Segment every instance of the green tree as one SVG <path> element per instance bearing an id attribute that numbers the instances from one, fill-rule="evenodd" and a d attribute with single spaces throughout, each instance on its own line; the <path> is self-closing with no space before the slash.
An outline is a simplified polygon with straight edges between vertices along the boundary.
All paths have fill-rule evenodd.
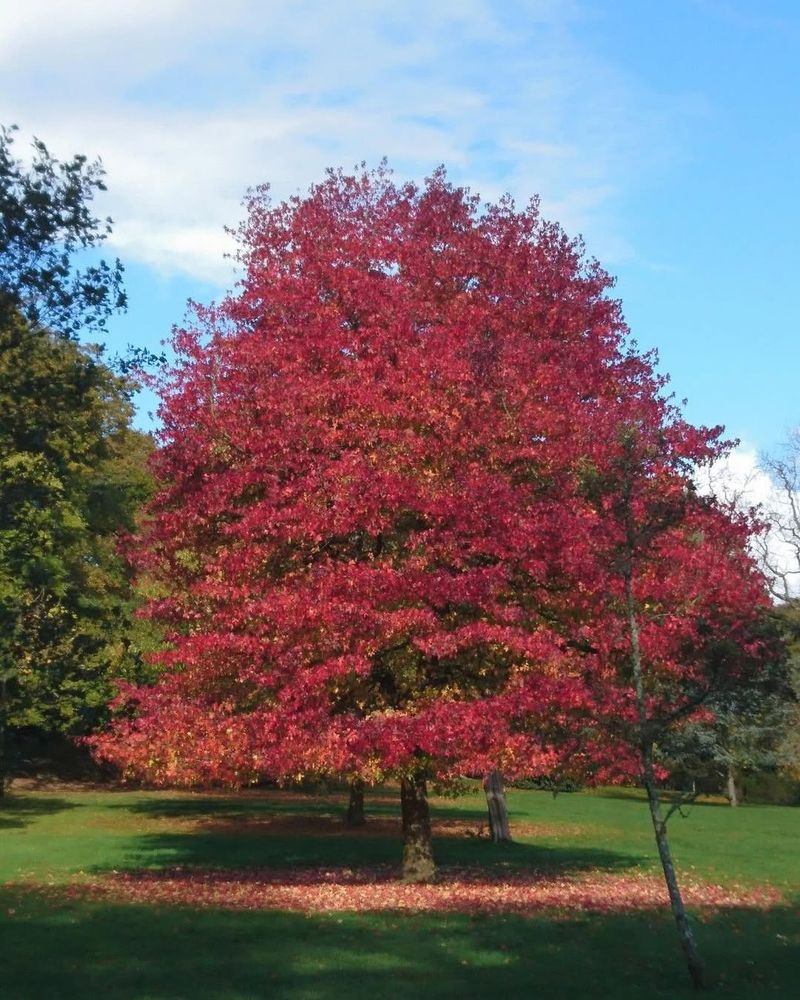
<path id="1" fill-rule="evenodd" d="M 144 639 L 133 621 L 134 598 L 129 572 L 117 546 L 118 532 L 133 529 L 137 510 L 151 492 L 145 462 L 152 445 L 149 437 L 130 428 L 132 384 L 101 363 L 98 350 L 32 327 L 20 315 L 8 314 L 0 328 L 0 677 L 3 730 L 35 727 L 46 732 L 87 733 L 101 718 L 113 689 L 114 676 L 138 676 Z"/>
<path id="2" fill-rule="evenodd" d="M 13 149 L 16 126 L 0 127 L 0 316 L 16 310 L 35 328 L 41 326 L 69 338 L 80 332 L 101 330 L 111 312 L 125 307 L 126 299 L 122 286 L 123 268 L 119 260 L 109 263 L 92 255 L 111 232 L 111 219 L 97 217 L 90 207 L 96 193 L 105 189 L 103 164 L 78 154 L 63 162 L 53 157 L 40 139 L 34 139 L 31 163 L 26 164 L 15 157 Z"/>
<path id="3" fill-rule="evenodd" d="M 780 772 L 791 781 L 800 783 L 800 598 L 794 598 L 775 607 L 774 616 L 786 643 L 788 657 L 787 672 L 790 691 L 784 722 L 779 734 L 777 761 Z"/>
<path id="4" fill-rule="evenodd" d="M 760 672 L 741 670 L 736 684 L 720 686 L 705 702 L 709 717 L 666 732 L 660 737 L 658 749 L 661 762 L 684 782 L 710 781 L 724 789 L 732 807 L 739 804 L 741 780 L 748 775 L 774 773 L 785 762 L 783 744 L 796 716 L 796 701 L 791 682 L 792 666 L 782 633 L 773 611 L 760 624 L 758 639 L 763 646 L 772 649 L 772 655 Z M 711 651 L 711 658 L 736 657 L 738 652 L 722 639 Z M 709 671 L 715 671 L 713 661 Z"/>

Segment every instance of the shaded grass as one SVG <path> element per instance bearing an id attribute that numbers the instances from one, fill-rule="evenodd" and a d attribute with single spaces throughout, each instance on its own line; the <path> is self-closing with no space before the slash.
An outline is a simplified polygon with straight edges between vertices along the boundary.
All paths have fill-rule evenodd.
<path id="1" fill-rule="evenodd" d="M 11 829 L 24 829 L 34 820 L 38 817 L 54 815 L 65 810 L 79 808 L 81 803 L 50 795 L 44 796 L 27 795 L 23 797 L 19 796 L 7 796 L 0 801 L 0 830 Z"/>
<path id="2" fill-rule="evenodd" d="M 692 995 L 677 952 L 672 924 L 667 914 L 583 918 L 579 915 L 494 916 L 490 918 L 457 914 L 346 914 L 305 916 L 272 912 L 251 913 L 82 903 L 54 905 L 0 891 L 0 931 L 4 945 L 3 996 L 9 1000 L 79 1000 L 91 995 L 114 1000 L 248 1000 L 270 996 L 287 1000 L 361 1000 L 532 995 L 545 998 L 678 998 Z M 713 975 L 714 996 L 743 1000 L 754 996 L 794 996 L 800 923 L 797 911 L 783 908 L 767 913 L 732 911 L 710 917 L 697 929 Z"/>

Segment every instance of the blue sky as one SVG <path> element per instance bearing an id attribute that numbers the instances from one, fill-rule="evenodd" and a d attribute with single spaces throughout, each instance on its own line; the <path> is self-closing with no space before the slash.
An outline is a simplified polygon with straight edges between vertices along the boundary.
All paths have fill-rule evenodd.
<path id="1" fill-rule="evenodd" d="M 800 5 L 794 0 L 494 0 L 276 2 L 183 0 L 0 0 L 0 120 L 42 137 L 59 156 L 79 151 L 104 157 L 110 189 L 99 208 L 116 220 L 112 246 L 127 266 L 130 310 L 110 327 L 111 351 L 129 342 L 155 347 L 183 315 L 186 298 L 216 298 L 234 280 L 223 227 L 239 220 L 241 197 L 248 186 L 270 180 L 278 198 L 303 190 L 329 166 L 375 163 L 385 154 L 400 177 L 421 178 L 443 161 L 453 179 L 492 199 L 509 190 L 520 203 L 538 192 L 546 214 L 586 240 L 588 250 L 614 274 L 633 335 L 642 348 L 655 347 L 690 420 L 725 425 L 747 455 L 775 447 L 800 420 L 800 328 L 797 287 L 800 220 Z M 144 400 L 139 423 L 147 427 L 152 400 Z"/>

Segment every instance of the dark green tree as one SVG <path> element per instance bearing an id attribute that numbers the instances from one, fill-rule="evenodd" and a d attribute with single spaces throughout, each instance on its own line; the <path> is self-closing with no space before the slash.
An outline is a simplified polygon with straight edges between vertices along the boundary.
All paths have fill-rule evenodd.
<path id="1" fill-rule="evenodd" d="M 793 598 L 775 607 L 773 614 L 785 641 L 787 650 L 787 674 L 790 690 L 790 694 L 778 745 L 778 767 L 782 776 L 800 785 L 800 598 Z"/>
<path id="2" fill-rule="evenodd" d="M 79 332 L 102 330 L 110 313 L 125 307 L 126 299 L 122 286 L 123 269 L 119 259 L 109 263 L 93 254 L 111 232 L 111 219 L 97 217 L 91 208 L 95 193 L 105 190 L 105 172 L 100 160 L 91 161 L 80 153 L 63 162 L 53 157 L 40 139 L 33 140 L 33 157 L 27 165 L 15 157 L 13 148 L 16 126 L 0 127 L 0 314 L 9 320 L 11 311 L 17 311 L 33 328 L 44 327 L 62 336 L 75 337 Z"/>
<path id="3" fill-rule="evenodd" d="M 716 786 L 725 792 L 732 807 L 739 804 L 741 782 L 747 775 L 775 773 L 783 765 L 785 753 L 783 745 L 796 717 L 796 698 L 792 686 L 792 662 L 775 611 L 764 616 L 753 639 L 772 651 L 759 673 L 740 668 L 737 684 L 721 684 L 704 703 L 708 713 L 706 720 L 687 723 L 676 730 L 666 730 L 659 741 L 658 750 L 661 761 L 683 784 L 701 782 L 702 786 Z M 743 655 L 722 639 L 710 648 L 710 659 L 724 660 Z M 711 661 L 708 668 L 712 674 L 716 665 Z"/>
<path id="4" fill-rule="evenodd" d="M 118 549 L 118 533 L 133 529 L 137 511 L 151 491 L 145 462 L 152 446 L 149 437 L 130 428 L 132 384 L 101 362 L 98 350 L 32 326 L 19 315 L 8 314 L 0 328 L 0 685 L 2 689 L 2 723 L 7 731 L 31 726 L 48 733 L 79 734 L 87 732 L 102 718 L 116 676 L 137 676 L 141 666 L 142 627 L 132 621 L 135 599 L 127 566 Z"/>

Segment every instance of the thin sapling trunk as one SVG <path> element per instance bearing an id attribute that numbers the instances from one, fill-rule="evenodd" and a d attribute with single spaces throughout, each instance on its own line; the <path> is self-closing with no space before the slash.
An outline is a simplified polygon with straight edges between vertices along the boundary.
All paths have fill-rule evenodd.
<path id="1" fill-rule="evenodd" d="M 632 571 L 629 567 L 625 574 L 625 588 L 631 655 L 631 664 L 636 695 L 643 764 L 643 778 L 660 860 L 681 945 L 694 989 L 701 989 L 704 984 L 704 970 L 679 887 L 667 835 L 667 822 L 663 815 L 653 761 L 653 742 L 648 721 L 644 687 L 639 631 L 632 588 Z"/>

